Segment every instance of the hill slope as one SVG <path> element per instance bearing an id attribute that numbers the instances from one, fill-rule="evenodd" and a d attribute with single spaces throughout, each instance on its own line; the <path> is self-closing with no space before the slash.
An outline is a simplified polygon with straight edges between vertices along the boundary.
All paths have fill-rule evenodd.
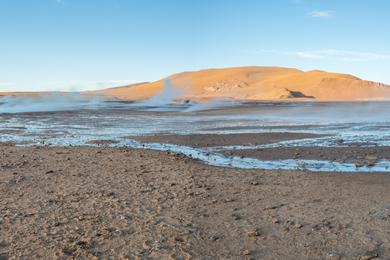
<path id="1" fill-rule="evenodd" d="M 138 100 L 147 99 L 158 93 L 162 92 L 167 79 L 171 80 L 174 90 L 178 92 L 179 99 L 188 99 L 199 100 L 219 98 L 231 98 L 243 100 L 302 100 L 335 101 L 374 100 L 379 100 L 390 99 L 390 86 L 378 83 L 362 80 L 351 75 L 325 72 L 321 71 L 308 71 L 306 72 L 295 69 L 274 67 L 236 67 L 238 68 L 211 69 L 175 74 L 159 81 L 90 92 L 106 96 L 111 98 L 125 100 Z"/>

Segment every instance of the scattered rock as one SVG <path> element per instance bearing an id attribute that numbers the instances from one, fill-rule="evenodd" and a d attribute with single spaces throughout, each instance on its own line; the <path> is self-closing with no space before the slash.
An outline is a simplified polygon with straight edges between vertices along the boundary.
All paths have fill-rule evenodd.
<path id="1" fill-rule="evenodd" d="M 368 253 L 364 255 L 359 257 L 359 260 L 369 260 L 373 259 L 378 258 L 379 254 L 378 256 L 378 253 L 374 252 L 370 253 Z"/>
<path id="2" fill-rule="evenodd" d="M 220 239 L 221 238 L 217 235 L 213 235 L 209 237 L 209 240 L 214 241 L 216 241 Z"/>
<path id="3" fill-rule="evenodd" d="M 249 250 L 244 250 L 243 252 L 242 250 L 242 255 L 246 256 L 251 255 L 251 251 Z"/>
<path id="4" fill-rule="evenodd" d="M 365 164 L 363 162 L 359 161 L 355 163 L 356 168 L 360 168 L 366 165 Z"/>
<path id="5" fill-rule="evenodd" d="M 366 160 L 371 161 L 377 161 L 378 159 L 378 157 L 373 155 L 367 155 L 365 158 Z"/>
<path id="6" fill-rule="evenodd" d="M 258 229 L 256 228 L 249 230 L 247 233 L 248 236 L 251 237 L 255 237 L 260 236 L 260 233 Z"/>
<path id="7" fill-rule="evenodd" d="M 326 260 L 340 260 L 341 258 L 341 256 L 339 254 L 335 253 L 328 253 L 326 257 Z"/>
<path id="8" fill-rule="evenodd" d="M 235 213 L 231 215 L 234 220 L 240 220 L 241 218 L 241 216 L 239 214 Z"/>
<path id="9" fill-rule="evenodd" d="M 296 223 L 292 226 L 295 228 L 300 229 L 304 226 L 303 225 L 299 223 Z"/>

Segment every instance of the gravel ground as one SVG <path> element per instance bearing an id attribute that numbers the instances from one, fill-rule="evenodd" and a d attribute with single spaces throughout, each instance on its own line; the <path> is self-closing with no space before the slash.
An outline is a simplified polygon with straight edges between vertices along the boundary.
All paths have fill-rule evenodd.
<path id="1" fill-rule="evenodd" d="M 0 259 L 222 259 L 390 259 L 390 174 L 376 174 L 314 173 L 281 171 L 241 170 L 208 166 L 180 155 L 155 151 L 115 148 L 81 148 L 16 147 L 2 144 L 0 151 Z"/>

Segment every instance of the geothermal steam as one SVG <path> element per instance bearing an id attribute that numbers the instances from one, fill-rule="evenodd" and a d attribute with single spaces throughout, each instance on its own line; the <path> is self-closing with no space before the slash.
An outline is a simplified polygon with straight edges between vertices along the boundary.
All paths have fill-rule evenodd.
<path id="1" fill-rule="evenodd" d="M 104 100 L 100 97 L 89 97 L 83 96 L 77 93 L 48 93 L 33 97 L 21 96 L 10 96 L 0 97 L 0 113 L 13 113 L 36 112 L 63 111 L 77 110 L 84 109 L 95 109 L 103 106 Z"/>
<path id="2" fill-rule="evenodd" d="M 150 98 L 150 99 L 140 103 L 140 105 L 150 107 L 162 107 L 168 105 L 173 104 L 176 99 L 180 97 L 182 93 L 178 90 L 174 88 L 171 80 L 167 79 L 164 83 L 164 87 L 162 91 L 159 93 Z"/>

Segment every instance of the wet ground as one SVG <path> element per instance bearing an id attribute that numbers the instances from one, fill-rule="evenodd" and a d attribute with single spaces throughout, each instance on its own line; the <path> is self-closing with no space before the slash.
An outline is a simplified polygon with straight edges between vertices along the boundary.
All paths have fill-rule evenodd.
<path id="1" fill-rule="evenodd" d="M 352 171 L 385 172 L 389 171 L 390 163 L 387 148 L 390 144 L 390 104 L 386 103 L 241 103 L 233 102 L 201 104 L 191 104 L 156 106 L 131 103 L 102 102 L 94 106 L 77 106 L 72 110 L 67 106 L 65 111 L 51 111 L 29 112 L 5 113 L 0 114 L 0 141 L 28 146 L 35 145 L 60 146 L 102 146 L 143 148 L 180 153 L 203 161 L 209 165 L 259 169 L 303 169 L 313 171 Z"/>
<path id="2" fill-rule="evenodd" d="M 7 108 L 16 113 L 0 114 L 0 141 L 7 144 L 0 145 L 0 259 L 243 259 L 390 259 L 390 219 L 389 130 L 390 122 L 387 103 L 319 104 L 223 104 L 223 108 L 192 104 L 157 107 L 124 103 L 100 103 L 94 108 L 83 103 L 72 107 L 66 103 L 67 111 L 39 111 L 25 113 L 25 107 Z"/>

